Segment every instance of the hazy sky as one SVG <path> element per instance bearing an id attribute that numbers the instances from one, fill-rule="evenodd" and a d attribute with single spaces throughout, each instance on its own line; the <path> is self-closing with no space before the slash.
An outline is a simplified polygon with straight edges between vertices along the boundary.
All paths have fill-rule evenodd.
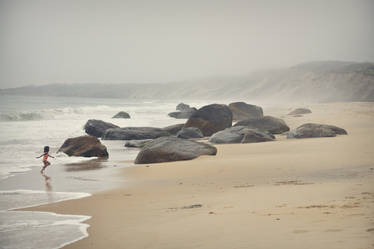
<path id="1" fill-rule="evenodd" d="M 0 0 L 0 88 L 20 86 L 30 84 L 40 84 L 70 82 L 162 82 L 216 75 L 243 74 L 258 69 L 270 67 L 287 66 L 297 63 L 312 60 L 335 60 L 374 61 L 374 0 L 340 0 L 332 1 L 324 0 L 296 1 L 269 0 L 255 1 L 183 0 L 118 1 L 102 0 L 46 0 L 42 1 L 30 0 Z"/>

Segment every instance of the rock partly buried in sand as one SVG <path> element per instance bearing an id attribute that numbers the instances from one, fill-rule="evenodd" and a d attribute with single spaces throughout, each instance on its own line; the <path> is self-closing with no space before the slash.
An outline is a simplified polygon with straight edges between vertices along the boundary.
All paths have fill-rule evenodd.
<path id="1" fill-rule="evenodd" d="M 253 118 L 259 118 L 263 117 L 263 111 L 261 107 L 254 105 L 248 104 L 244 102 L 235 102 L 229 104 L 229 107 L 232 112 L 233 116 L 233 120 L 243 120 Z"/>
<path id="2" fill-rule="evenodd" d="M 178 124 L 169 126 L 162 128 L 164 130 L 169 133 L 173 135 L 175 135 L 184 127 L 184 123 L 182 124 Z"/>
<path id="3" fill-rule="evenodd" d="M 103 140 L 133 140 L 154 139 L 164 136 L 170 136 L 171 134 L 160 128 L 146 127 L 126 127 L 124 128 L 117 128 L 107 129 L 104 133 L 102 137 Z"/>
<path id="4" fill-rule="evenodd" d="M 210 136 L 215 133 L 219 131 L 232 126 L 232 114 L 230 109 L 226 105 L 216 104 L 212 104 L 203 107 L 196 111 L 188 120 L 185 125 L 185 128 L 191 127 L 195 127 L 200 129 L 204 136 Z"/>
<path id="5" fill-rule="evenodd" d="M 127 112 L 121 111 L 122 112 L 118 112 L 117 114 L 112 117 L 113 118 L 118 118 L 129 119 L 131 118 L 129 114 Z"/>
<path id="6" fill-rule="evenodd" d="M 93 136 L 82 136 L 78 137 L 72 138 L 67 139 L 59 149 L 58 152 L 63 152 L 69 156 L 95 157 L 108 157 L 108 153 L 106 148 L 99 140 L 99 139 Z"/>
<path id="7" fill-rule="evenodd" d="M 207 144 L 179 138 L 175 137 L 163 137 L 154 140 L 146 144 L 139 153 L 135 160 L 135 164 L 157 163 L 175 161 L 186 160 L 190 160 L 198 157 L 202 155 L 216 155 L 217 149 L 213 146 Z"/>
<path id="8" fill-rule="evenodd" d="M 190 127 L 188 128 L 184 128 L 178 132 L 176 136 L 179 138 L 187 139 L 192 138 L 202 138 L 203 136 L 202 131 L 201 133 L 200 129 L 194 127 Z"/>
<path id="9" fill-rule="evenodd" d="M 145 139 L 141 140 L 130 140 L 125 143 L 125 147 L 129 147 L 140 148 L 144 147 L 148 142 L 153 141 L 153 139 Z"/>
<path id="10" fill-rule="evenodd" d="M 235 126 L 245 126 L 249 128 L 256 129 L 264 131 L 267 131 L 273 134 L 280 134 L 290 130 L 286 123 L 281 119 L 269 116 L 264 116 L 264 117 L 256 119 L 249 119 L 240 121 L 235 124 Z"/>
<path id="11" fill-rule="evenodd" d="M 313 112 L 309 109 L 305 108 L 298 108 L 294 110 L 287 114 L 290 115 L 299 115 L 312 113 Z"/>
<path id="12" fill-rule="evenodd" d="M 261 142 L 272 141 L 276 138 L 270 133 L 265 131 L 260 131 L 256 129 L 252 129 L 244 126 L 237 126 L 229 128 L 228 128 L 222 131 L 220 131 L 214 134 L 210 137 L 209 142 L 214 143 L 220 144 L 243 143 L 252 143 Z"/>
<path id="13" fill-rule="evenodd" d="M 347 134 L 346 130 L 343 129 L 336 126 L 323 124 L 308 123 L 300 126 L 294 130 L 289 132 L 288 131 L 287 138 L 304 138 L 323 137 L 334 137 L 337 135 L 345 135 Z"/>
<path id="14" fill-rule="evenodd" d="M 118 126 L 111 123 L 105 122 L 101 120 L 100 120 L 91 119 L 87 121 L 84 127 L 85 132 L 89 135 L 97 137 L 102 137 L 103 134 L 107 129 L 112 128 L 119 128 Z"/>

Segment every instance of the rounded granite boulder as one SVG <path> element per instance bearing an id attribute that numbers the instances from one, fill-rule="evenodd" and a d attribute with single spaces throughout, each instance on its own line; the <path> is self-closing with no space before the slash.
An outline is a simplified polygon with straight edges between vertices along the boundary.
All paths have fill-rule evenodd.
<path id="1" fill-rule="evenodd" d="M 228 106 L 219 104 L 212 104 L 203 107 L 199 109 L 189 118 L 184 127 L 186 128 L 191 127 L 195 127 L 200 129 L 204 136 L 210 136 L 218 131 L 223 130 L 232 126 L 232 113 Z"/>

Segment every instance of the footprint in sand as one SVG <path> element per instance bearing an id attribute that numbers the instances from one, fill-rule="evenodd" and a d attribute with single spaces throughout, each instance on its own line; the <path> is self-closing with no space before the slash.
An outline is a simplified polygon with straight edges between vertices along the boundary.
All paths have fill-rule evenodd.
<path id="1" fill-rule="evenodd" d="M 238 185 L 232 186 L 235 188 L 245 188 L 254 187 L 255 185 L 248 184 L 244 184 L 242 185 Z"/>
<path id="2" fill-rule="evenodd" d="M 297 180 L 289 180 L 287 181 L 279 181 L 274 184 L 274 185 L 278 185 L 276 186 L 281 185 L 304 185 L 315 184 L 313 183 L 308 182 L 304 182 Z"/>
<path id="3" fill-rule="evenodd" d="M 344 230 L 342 229 L 329 229 L 325 230 L 325 232 L 339 232 Z"/>
<path id="4" fill-rule="evenodd" d="M 298 230 L 294 230 L 293 233 L 298 234 L 307 233 L 310 231 L 306 230 L 300 230 L 302 229 Z"/>

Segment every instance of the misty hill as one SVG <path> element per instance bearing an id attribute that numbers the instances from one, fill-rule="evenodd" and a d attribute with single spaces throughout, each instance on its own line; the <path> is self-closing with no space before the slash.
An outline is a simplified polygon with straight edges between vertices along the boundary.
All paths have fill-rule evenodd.
<path id="1" fill-rule="evenodd" d="M 0 90 L 1 94 L 44 96 L 63 96 L 86 97 L 121 98 L 133 100 L 138 99 L 202 100 L 239 100 L 313 102 L 348 101 L 374 101 L 374 63 L 364 63 L 329 61 L 322 62 L 311 62 L 299 64 L 286 69 L 264 71 L 253 73 L 247 76 L 235 77 L 220 77 L 201 80 L 170 83 L 138 84 L 107 84 L 97 83 L 75 84 L 54 84 L 43 86 L 31 86 Z"/>

